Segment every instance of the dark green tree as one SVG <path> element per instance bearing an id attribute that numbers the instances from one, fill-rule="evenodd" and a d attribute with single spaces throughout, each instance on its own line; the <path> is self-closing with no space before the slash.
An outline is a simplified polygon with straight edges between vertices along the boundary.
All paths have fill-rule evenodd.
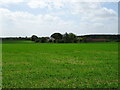
<path id="1" fill-rule="evenodd" d="M 65 43 L 72 43 L 77 42 L 77 36 L 75 34 L 71 33 L 67 34 L 69 33 L 65 33 L 63 36 L 63 39 Z"/>
<path id="2" fill-rule="evenodd" d="M 67 34 L 69 35 L 70 44 L 71 43 L 77 42 L 77 36 L 75 34 L 71 33 Z"/>
<path id="3" fill-rule="evenodd" d="M 69 43 L 69 34 L 67 32 L 63 35 L 63 39 L 64 43 Z"/>
<path id="4" fill-rule="evenodd" d="M 50 36 L 53 38 L 54 38 L 56 43 L 59 43 L 59 40 L 60 42 L 63 36 L 63 35 L 59 33 L 55 33 Z"/>
<path id="5" fill-rule="evenodd" d="M 38 42 L 43 43 L 47 43 L 48 42 L 48 38 L 44 37 L 40 38 L 40 41 Z"/>
<path id="6" fill-rule="evenodd" d="M 55 33 L 51 35 L 52 38 L 57 39 L 62 39 L 62 34 L 58 33 Z"/>
<path id="7" fill-rule="evenodd" d="M 33 41 L 35 41 L 39 38 L 35 35 L 32 35 L 31 40 Z"/>

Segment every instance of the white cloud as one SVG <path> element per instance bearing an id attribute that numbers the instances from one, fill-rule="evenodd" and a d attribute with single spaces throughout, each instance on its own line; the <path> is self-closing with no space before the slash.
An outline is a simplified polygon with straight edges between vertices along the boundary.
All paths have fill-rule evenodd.
<path id="1" fill-rule="evenodd" d="M 1 5 L 4 6 L 2 5 L 14 4 L 19 3 L 25 1 L 23 0 L 0 0 L 0 5 Z"/>
<path id="2" fill-rule="evenodd" d="M 29 2 L 28 5 L 29 6 L 32 8 L 43 8 L 47 6 L 48 5 L 44 2 L 46 1 L 40 0 L 33 0 Z"/>
<path id="3" fill-rule="evenodd" d="M 28 4 L 29 7 L 34 8 L 40 8 L 55 9 L 59 9 L 65 7 L 65 5 L 69 5 L 70 14 L 76 14 L 80 16 L 81 17 L 82 17 L 83 22 L 84 20 L 99 21 L 97 20 L 101 21 L 104 20 L 115 19 L 114 17 L 118 16 L 117 15 L 117 14 L 114 10 L 105 8 L 106 7 L 101 7 L 101 6 L 100 2 L 81 2 L 81 0 L 31 0 Z M 51 12 L 53 15 L 53 13 L 57 15 L 58 14 L 66 14 L 66 12 L 64 11 L 59 13 L 58 11 L 57 13 Z M 106 0 L 102 0 L 104 1 Z M 118 0 L 114 0 L 116 1 Z"/>
<path id="4" fill-rule="evenodd" d="M 71 4 L 83 2 L 117 2 L 120 0 L 29 0 L 28 5 L 30 8 L 46 8 L 47 6 L 48 9 L 55 8 L 59 9 L 65 6 L 63 5 L 66 4 Z M 90 6 L 93 7 L 94 9 L 94 6 Z"/>
<path id="5" fill-rule="evenodd" d="M 65 5 L 63 4 L 66 3 L 73 3 L 86 2 L 119 2 L 119 0 L 0 0 L 0 5 L 3 5 L 1 6 L 5 5 L 5 6 L 10 4 L 14 4 L 24 2 L 28 3 L 28 7 L 29 6 L 32 8 L 38 8 L 51 7 L 49 8 L 54 7 L 59 8 Z"/>
<path id="6" fill-rule="evenodd" d="M 109 9 L 105 7 L 103 7 L 102 8 L 101 3 L 96 2 L 92 3 L 94 2 L 87 2 L 89 3 L 83 2 L 81 3 L 74 3 L 72 7 L 72 12 L 70 13 L 77 15 L 79 15 L 81 17 L 82 21 L 84 21 L 88 22 L 86 21 L 91 22 L 98 22 L 96 23 L 100 22 L 98 23 L 102 22 L 100 23 L 106 22 L 110 22 L 110 20 L 114 21 L 115 20 L 116 21 L 118 14 L 117 16 L 117 11 L 116 13 L 113 9 Z"/>
<path id="7" fill-rule="evenodd" d="M 57 8 L 58 9 L 64 6 L 64 2 L 68 1 L 66 0 L 30 0 L 32 1 L 28 2 L 28 6 L 31 8 L 49 8 L 47 9 Z"/>
<path id="8" fill-rule="evenodd" d="M 26 3 L 30 8 L 34 8 L 34 10 L 37 8 L 42 8 L 44 11 L 46 7 L 48 9 L 46 10 L 52 9 L 54 10 L 50 10 L 50 14 L 49 12 L 43 15 L 44 14 L 33 15 L 35 14 L 31 13 L 19 11 L 14 12 L 4 8 L 0 8 L 0 18 L 1 16 L 0 22 L 1 28 L 3 35 L 1 36 L 30 36 L 33 34 L 35 34 L 41 36 L 48 36 L 54 32 L 61 32 L 59 33 L 71 32 L 75 33 L 79 35 L 81 34 L 96 33 L 117 33 L 117 25 L 118 27 L 117 20 L 117 11 L 116 13 L 113 9 L 109 9 L 101 6 L 101 3 L 97 2 L 82 2 L 79 0 L 30 0 Z M 72 20 L 69 17 L 69 21 L 66 20 L 59 16 L 59 15 L 66 16 L 75 16 L 80 18 Z M 60 9 L 64 7 L 64 9 L 66 5 L 68 6 L 69 10 L 59 10 L 56 12 L 53 11 L 56 9 Z M 7 1 L 7 2 L 4 2 L 4 4 L 8 3 L 8 1 L 12 1 L 10 0 Z M 16 0 L 16 2 L 13 0 L 14 3 L 18 3 Z M 17 0 L 20 2 L 22 2 L 22 0 Z M 13 3 L 11 2 L 9 2 L 9 3 Z M 4 1 L 6 0 L 2 0 Z"/>
<path id="9" fill-rule="evenodd" d="M 69 28 L 72 24 L 72 22 L 65 22 L 58 17 L 52 16 L 47 14 L 45 15 L 38 15 L 36 16 L 32 14 L 25 12 L 12 12 L 6 9 L 0 9 L 1 14 L 0 15 L 2 17 L 2 21 L 1 19 L 0 23 L 2 27 L 2 33 L 3 35 L 1 36 L 14 35 L 12 36 L 17 36 L 21 35 L 22 36 L 27 36 L 25 35 L 31 36 L 33 34 L 42 35 L 42 36 L 46 35 L 50 35 L 50 33 L 57 32 L 57 31 L 64 32 L 65 29 Z"/>

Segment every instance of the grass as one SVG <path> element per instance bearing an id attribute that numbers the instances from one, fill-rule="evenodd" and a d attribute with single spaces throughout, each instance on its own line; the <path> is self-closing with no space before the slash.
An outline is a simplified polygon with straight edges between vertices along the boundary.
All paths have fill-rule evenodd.
<path id="1" fill-rule="evenodd" d="M 23 40 L 22 40 L 3 40 L 2 43 L 7 44 L 30 44 L 34 42 L 28 40 L 27 41 Z"/>
<path id="2" fill-rule="evenodd" d="M 48 44 L 32 43 L 32 42 L 28 44 L 20 42 L 15 44 L 13 43 L 3 43 L 3 50 L 2 54 L 3 58 L 3 88 L 118 88 L 118 44 L 116 43 L 90 43 L 70 44 Z"/>

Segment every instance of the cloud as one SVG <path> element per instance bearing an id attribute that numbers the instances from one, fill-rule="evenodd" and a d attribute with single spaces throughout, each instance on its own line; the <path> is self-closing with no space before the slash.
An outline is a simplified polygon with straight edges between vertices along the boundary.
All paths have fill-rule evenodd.
<path id="1" fill-rule="evenodd" d="M 29 2 L 28 5 L 30 8 L 44 8 L 48 5 L 44 2 L 46 1 L 40 0 L 33 0 Z"/>
<path id="2" fill-rule="evenodd" d="M 116 19 L 113 17 L 117 17 L 117 13 L 114 10 L 106 8 L 107 7 L 102 7 L 100 2 L 81 2 L 81 0 L 30 0 L 32 1 L 28 2 L 28 6 L 31 8 L 42 8 L 46 9 L 44 8 L 48 9 L 48 11 L 52 9 L 53 9 L 52 13 L 51 11 L 50 14 L 54 14 L 53 13 L 57 15 L 58 14 L 65 15 L 67 11 L 71 16 L 71 14 L 75 14 L 80 16 L 80 18 L 81 16 L 83 21 L 86 20 L 86 21 L 89 20 L 94 21 L 92 22 L 97 21 L 102 21 Z M 54 12 L 55 10 L 56 9 L 62 9 L 63 11 L 58 10 L 58 12 Z M 114 0 L 116 1 L 118 0 Z"/>
<path id="3" fill-rule="evenodd" d="M 65 5 L 63 4 L 66 3 L 72 3 L 87 2 L 119 2 L 119 0 L 0 0 L 0 6 L 5 6 L 11 4 L 17 4 L 23 2 L 27 3 L 29 7 L 34 8 L 46 8 L 44 7 L 52 8 L 50 7 L 54 8 L 52 7 L 56 8 L 60 8 Z"/>
<path id="4" fill-rule="evenodd" d="M 14 4 L 19 3 L 25 1 L 23 0 L 0 0 L 0 5 L 2 6 L 6 5 L 5 6 L 9 4 Z"/>
<path id="5" fill-rule="evenodd" d="M 117 20 L 118 20 L 117 16 L 118 16 L 116 11 L 115 11 L 111 8 L 103 7 L 100 2 L 82 2 L 79 0 L 29 0 L 25 2 L 28 7 L 29 5 L 29 9 L 34 10 L 38 10 L 38 12 L 40 12 L 41 8 L 43 10 L 47 10 L 47 12 L 43 14 L 39 13 L 36 15 L 36 14 L 25 11 L 21 11 L 17 10 L 18 11 L 12 11 L 6 8 L 0 8 L 0 23 L 2 32 L 2 36 L 30 36 L 33 34 L 35 34 L 39 36 L 50 36 L 52 33 L 57 32 L 63 33 L 68 32 L 72 32 L 77 34 L 77 35 L 93 33 L 117 33 L 117 29 L 118 25 Z M 22 2 L 22 0 L 17 0 L 20 2 Z M 15 2 L 13 3 L 17 3 L 19 2 Z M 11 3 L 13 2 L 8 2 Z M 68 20 L 65 19 L 67 18 Z M 6 0 L 2 0 L 4 1 Z M 7 0 L 9 1 L 11 0 Z"/>
<path id="6" fill-rule="evenodd" d="M 65 6 L 63 5 L 65 4 L 69 4 L 74 5 L 75 3 L 86 2 L 117 2 L 120 0 L 31 0 L 28 2 L 28 6 L 31 8 L 49 8 L 47 9 L 55 8 L 59 9 Z M 90 6 L 93 7 L 95 6 Z"/>
<path id="7" fill-rule="evenodd" d="M 30 0 L 32 1 L 28 2 L 28 6 L 31 8 L 46 8 L 51 9 L 55 8 L 59 9 L 64 6 L 64 2 L 68 1 L 66 0 Z"/>
<path id="8" fill-rule="evenodd" d="M 46 35 L 50 35 L 50 33 L 57 32 L 64 32 L 65 29 L 69 28 L 72 24 L 72 22 L 65 22 L 58 17 L 52 16 L 47 14 L 45 15 L 38 15 L 36 16 L 27 12 L 12 12 L 7 9 L 2 9 L 4 8 L 0 9 L 1 14 L 0 15 L 2 17 L 2 21 L 0 21 L 0 23 L 2 27 L 2 33 L 3 35 L 1 36 L 14 35 L 12 36 L 17 36 L 21 35 L 22 36 L 27 36 L 25 35 L 31 36 L 33 34 L 42 35 L 42 36 Z"/>

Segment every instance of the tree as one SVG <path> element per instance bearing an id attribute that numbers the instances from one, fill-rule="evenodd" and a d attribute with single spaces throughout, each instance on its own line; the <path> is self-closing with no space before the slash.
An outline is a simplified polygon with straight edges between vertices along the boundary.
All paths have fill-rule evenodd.
<path id="1" fill-rule="evenodd" d="M 69 35 L 69 39 L 71 43 L 77 42 L 77 38 L 75 34 L 71 33 L 67 34 Z"/>
<path id="2" fill-rule="evenodd" d="M 69 33 L 65 33 L 63 36 L 63 39 L 65 43 L 72 43 L 77 42 L 77 38 L 75 34 L 71 33 L 67 34 Z"/>
<path id="3" fill-rule="evenodd" d="M 51 35 L 52 38 L 57 39 L 62 39 L 62 34 L 58 33 L 55 33 Z"/>
<path id="4" fill-rule="evenodd" d="M 43 37 L 39 39 L 41 40 L 39 42 L 43 43 L 47 43 L 48 39 L 47 37 Z"/>
<path id="5" fill-rule="evenodd" d="M 63 35 L 63 39 L 64 43 L 69 43 L 69 36 L 67 32 Z"/>
<path id="6" fill-rule="evenodd" d="M 55 39 L 55 42 L 58 42 L 62 39 L 63 35 L 59 33 L 55 33 L 50 36 Z"/>
<path id="7" fill-rule="evenodd" d="M 34 42 L 39 43 L 40 42 L 40 38 L 37 38 L 37 40 L 36 38 Z"/>
<path id="8" fill-rule="evenodd" d="M 51 39 L 50 38 L 48 42 L 51 43 L 54 41 Z"/>
<path id="9" fill-rule="evenodd" d="M 35 41 L 39 38 L 35 35 L 32 35 L 31 40 L 33 41 Z"/>

